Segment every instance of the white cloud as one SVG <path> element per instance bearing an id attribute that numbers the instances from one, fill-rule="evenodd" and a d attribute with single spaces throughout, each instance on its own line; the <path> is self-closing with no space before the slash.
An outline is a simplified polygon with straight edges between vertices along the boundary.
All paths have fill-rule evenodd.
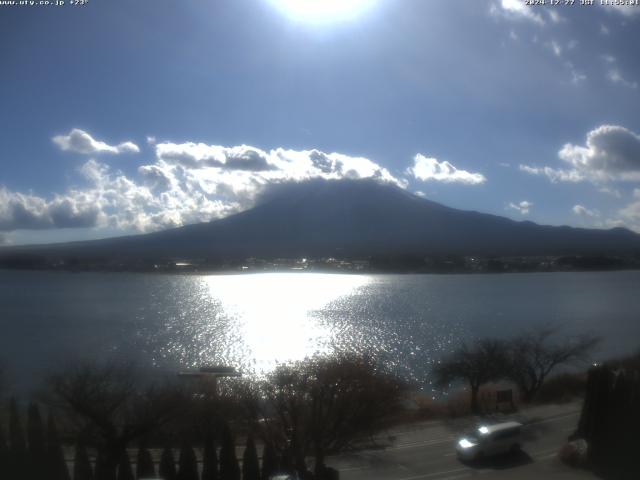
<path id="1" fill-rule="evenodd" d="M 615 69 L 612 69 L 607 72 L 607 77 L 612 83 L 626 87 L 632 89 L 638 89 L 638 82 L 626 79 L 627 78 L 623 77 L 619 70 Z"/>
<path id="2" fill-rule="evenodd" d="M 423 181 L 437 181 L 447 183 L 460 183 L 472 185 L 483 184 L 487 179 L 481 174 L 458 169 L 450 163 L 446 161 L 439 162 L 436 158 L 428 158 L 421 154 L 417 154 L 414 158 L 414 165 L 406 170 L 407 174 L 412 175 L 415 179 Z"/>
<path id="3" fill-rule="evenodd" d="M 147 144 L 152 145 L 156 144 L 157 140 L 155 136 L 147 136 L 146 139 Z"/>
<path id="4" fill-rule="evenodd" d="M 578 84 L 583 82 L 587 79 L 586 75 L 573 69 L 570 70 L 571 78 L 571 82 L 574 84 Z"/>
<path id="5" fill-rule="evenodd" d="M 492 4 L 491 6 L 490 13 L 495 16 L 500 16 L 512 20 L 527 20 L 543 26 L 545 22 L 542 16 L 533 9 L 526 5 L 524 0 L 501 0 L 499 4 Z"/>
<path id="6" fill-rule="evenodd" d="M 604 24 L 600 24 L 600 33 L 603 35 L 609 35 L 610 33 L 610 31 L 608 27 Z"/>
<path id="7" fill-rule="evenodd" d="M 640 180 L 640 136 L 621 126 L 604 125 L 588 132 L 585 146 L 569 144 L 564 145 L 558 154 L 561 160 L 565 161 L 577 170 L 596 180 Z"/>
<path id="8" fill-rule="evenodd" d="M 162 143 L 156 146 L 156 160 L 152 163 L 140 166 L 134 175 L 128 176 L 93 158 L 83 164 L 79 171 L 86 184 L 85 188 L 73 188 L 50 199 L 13 192 L 0 187 L 0 231 L 73 227 L 93 227 L 145 232 L 221 218 L 253 206 L 258 195 L 271 185 L 315 179 L 347 179 L 370 178 L 406 187 L 406 181 L 394 177 L 389 171 L 368 159 L 335 153 L 325 153 L 317 150 L 299 151 L 280 149 L 265 151 L 249 146 L 226 147 L 191 143 L 178 144 Z"/>
<path id="9" fill-rule="evenodd" d="M 522 215 L 528 215 L 532 206 L 533 206 L 533 203 L 525 200 L 518 203 L 512 203 L 514 202 L 509 203 L 508 208 L 513 209 L 517 211 Z"/>
<path id="10" fill-rule="evenodd" d="M 520 170 L 530 174 L 547 176 L 551 181 L 576 182 L 588 180 L 597 183 L 604 183 L 612 181 L 640 181 L 640 135 L 620 126 L 603 125 L 587 133 L 585 145 L 565 144 L 558 153 L 559 158 L 569 165 L 569 169 L 556 169 L 549 167 L 534 167 L 520 164 Z"/>
<path id="11" fill-rule="evenodd" d="M 547 9 L 546 10 L 549 17 L 553 23 L 560 23 L 564 21 L 564 18 L 555 10 L 551 8 Z"/>
<path id="12" fill-rule="evenodd" d="M 607 63 L 612 64 L 616 62 L 617 60 L 615 56 L 608 54 L 604 54 L 606 55 L 602 55 L 602 59 Z"/>
<path id="13" fill-rule="evenodd" d="M 106 153 L 112 154 L 135 153 L 140 153 L 139 147 L 132 142 L 128 141 L 119 144 L 115 146 L 106 143 L 95 139 L 88 133 L 80 129 L 74 128 L 66 135 L 58 135 L 53 137 L 52 141 L 64 151 L 69 151 L 88 155 Z"/>
<path id="14" fill-rule="evenodd" d="M 606 8 L 610 12 L 620 13 L 625 16 L 630 17 L 640 14 L 640 8 L 636 5 L 631 4 L 629 5 L 620 5 L 614 4 L 616 0 L 611 0 L 610 5 L 602 4 L 597 1 L 596 4 L 601 5 L 602 8 Z"/>
<path id="15" fill-rule="evenodd" d="M 598 189 L 599 192 L 612 196 L 616 198 L 620 198 L 623 196 L 622 195 L 619 190 L 612 188 L 604 186 Z"/>
<path id="16" fill-rule="evenodd" d="M 558 42 L 554 40 L 553 40 L 548 43 L 547 42 L 547 47 L 553 52 L 555 56 L 560 57 L 562 56 L 562 49 Z"/>
<path id="17" fill-rule="evenodd" d="M 575 215 L 582 217 L 599 217 L 600 213 L 596 210 L 591 210 L 582 205 L 579 204 L 572 206 L 572 210 Z"/>
<path id="18" fill-rule="evenodd" d="M 10 231 L 21 228 L 28 229 L 64 228 L 81 227 L 90 227 L 96 224 L 99 213 L 98 207 L 86 198 L 74 195 L 56 196 L 48 201 L 35 195 L 13 192 L 0 186 L 0 231 Z"/>
<path id="19" fill-rule="evenodd" d="M 632 229 L 640 233 L 640 195 L 636 195 L 635 200 L 624 207 L 618 212 L 621 218 L 620 222 Z"/>
<path id="20" fill-rule="evenodd" d="M 543 167 L 536 167 L 525 165 L 520 165 L 519 170 L 529 174 L 545 176 L 553 183 L 560 182 L 579 182 L 583 181 L 587 178 L 579 172 L 572 170 L 555 169 L 547 166 Z"/>

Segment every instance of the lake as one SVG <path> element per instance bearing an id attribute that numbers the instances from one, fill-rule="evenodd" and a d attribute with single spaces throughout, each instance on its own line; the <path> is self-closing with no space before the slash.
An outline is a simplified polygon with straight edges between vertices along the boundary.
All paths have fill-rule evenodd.
<path id="1" fill-rule="evenodd" d="M 0 358 L 9 368 L 14 389 L 24 392 L 38 383 L 43 374 L 77 359 L 129 359 L 168 373 L 208 364 L 230 364 L 247 373 L 268 371 L 279 363 L 337 349 L 369 352 L 404 376 L 428 387 L 428 372 L 433 362 L 455 349 L 461 341 L 484 336 L 508 336 L 544 323 L 560 326 L 568 334 L 591 332 L 604 336 L 597 358 L 630 353 L 640 348 L 640 272 L 556 273 L 476 275 L 421 275 L 286 273 L 211 275 L 164 275 L 160 274 L 0 271 Z"/>

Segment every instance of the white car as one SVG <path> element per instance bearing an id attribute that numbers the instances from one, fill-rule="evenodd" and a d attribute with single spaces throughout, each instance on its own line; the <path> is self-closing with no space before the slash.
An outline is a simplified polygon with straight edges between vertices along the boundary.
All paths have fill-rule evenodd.
<path id="1" fill-rule="evenodd" d="M 514 421 L 501 423 L 491 425 L 481 426 L 473 433 L 460 438 L 456 446 L 456 451 L 459 458 L 465 460 L 476 460 L 484 457 L 503 454 L 516 451 L 520 448 L 521 442 L 521 434 L 522 424 Z"/>

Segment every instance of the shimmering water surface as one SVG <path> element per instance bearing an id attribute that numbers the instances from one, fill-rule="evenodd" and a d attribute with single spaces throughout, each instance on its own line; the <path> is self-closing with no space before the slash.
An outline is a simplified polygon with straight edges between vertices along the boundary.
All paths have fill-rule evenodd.
<path id="1" fill-rule="evenodd" d="M 604 336 L 600 357 L 625 353 L 640 349 L 640 272 L 514 274 L 498 275 L 352 275 L 301 273 L 279 273 L 224 275 L 169 275 L 0 271 L 0 358 L 11 368 L 15 388 L 32 387 L 43 373 L 63 363 L 80 358 L 127 358 L 168 372 L 208 364 L 231 364 L 248 373 L 266 371 L 283 362 L 337 349 L 370 352 L 407 377 L 425 385 L 430 365 L 466 339 L 487 335 L 507 336 L 538 324 L 559 324 L 569 333 L 589 331 Z"/>

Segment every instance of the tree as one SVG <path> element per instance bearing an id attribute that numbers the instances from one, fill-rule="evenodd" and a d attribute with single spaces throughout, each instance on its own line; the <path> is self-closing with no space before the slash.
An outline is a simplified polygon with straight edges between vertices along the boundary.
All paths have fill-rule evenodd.
<path id="1" fill-rule="evenodd" d="M 53 414 L 50 411 L 47 420 L 47 438 L 48 476 L 49 480 L 70 480 L 70 478 L 63 451 L 60 441 L 55 421 Z"/>
<path id="2" fill-rule="evenodd" d="M 9 460 L 10 460 L 9 449 L 6 442 L 3 428 L 0 422 L 0 473 L 6 476 L 10 476 L 11 474 Z"/>
<path id="3" fill-rule="evenodd" d="M 105 455 L 102 449 L 98 449 L 97 454 L 95 465 L 95 480 L 116 480 L 116 470 L 106 463 L 105 459 Z"/>
<path id="4" fill-rule="evenodd" d="M 91 465 L 86 449 L 82 444 L 78 443 L 75 447 L 74 466 L 74 474 L 73 476 L 74 480 L 93 480 L 93 473 Z"/>
<path id="5" fill-rule="evenodd" d="M 45 433 L 41 415 L 37 405 L 32 403 L 28 406 L 27 429 L 27 436 L 31 468 L 34 478 L 42 478 L 47 474 L 46 461 L 46 454 Z"/>
<path id="6" fill-rule="evenodd" d="M 137 455 L 136 478 L 152 478 L 156 476 L 154 463 L 150 451 L 146 447 L 146 445 L 142 444 L 139 447 Z"/>
<path id="7" fill-rule="evenodd" d="M 10 475 L 17 479 L 24 478 L 28 465 L 27 451 L 26 444 L 21 424 L 19 411 L 16 400 L 11 398 L 9 408 L 9 448 L 10 452 L 9 459 L 9 467 Z"/>
<path id="8" fill-rule="evenodd" d="M 510 341 L 507 372 L 508 376 L 516 385 L 524 402 L 528 404 L 532 401 L 550 373 L 559 366 L 587 360 L 589 355 L 601 340 L 597 337 L 587 334 L 572 338 L 564 338 L 554 341 L 554 337 L 557 332 L 555 328 L 541 328 L 516 337 Z"/>
<path id="9" fill-rule="evenodd" d="M 175 462 L 172 451 L 169 447 L 165 447 L 162 452 L 160 461 L 159 470 L 159 476 L 164 480 L 177 480 L 177 476 Z"/>
<path id="10" fill-rule="evenodd" d="M 260 478 L 259 464 L 255 444 L 251 436 L 248 436 L 245 450 L 243 454 L 242 473 L 242 480 L 259 480 Z"/>
<path id="11" fill-rule="evenodd" d="M 216 445 L 211 435 L 205 442 L 203 457 L 203 461 L 202 480 L 218 480 L 218 460 L 216 452 Z"/>
<path id="12" fill-rule="evenodd" d="M 240 470 L 235 451 L 235 444 L 234 439 L 228 424 L 225 423 L 222 430 L 222 440 L 220 454 L 220 480 L 240 480 Z"/>
<path id="13" fill-rule="evenodd" d="M 350 355 L 339 355 L 330 357 L 319 357 L 288 366 L 280 366 L 264 383 L 264 395 L 268 410 L 265 417 L 273 419 L 265 425 L 279 427 L 279 436 L 286 439 L 284 450 L 300 474 L 306 472 L 305 457 L 314 456 L 316 473 L 323 470 L 325 458 L 328 453 L 341 453 L 353 447 L 365 436 L 371 437 L 389 424 L 388 419 L 402 410 L 407 386 L 395 376 L 386 372 L 369 358 Z"/>
<path id="14" fill-rule="evenodd" d="M 270 442 L 266 442 L 264 446 L 262 460 L 262 480 L 268 480 L 272 474 L 276 473 L 277 469 L 277 456 L 275 450 Z"/>
<path id="15" fill-rule="evenodd" d="M 96 476 L 105 475 L 108 479 L 115 476 L 116 468 L 126 447 L 133 441 L 161 427 L 175 417 L 184 403 L 184 395 L 177 389 L 170 385 L 140 385 L 140 378 L 130 365 L 100 364 L 84 363 L 49 378 L 50 402 L 59 409 L 67 414 L 68 419 L 82 432 L 92 432 L 101 455 L 101 472 L 96 472 Z"/>
<path id="16" fill-rule="evenodd" d="M 118 471 L 117 480 L 134 480 L 133 470 L 132 469 L 128 453 L 125 448 L 122 454 L 118 467 Z"/>
<path id="17" fill-rule="evenodd" d="M 197 459 L 194 450 L 187 442 L 183 442 L 180 452 L 179 461 L 179 467 L 177 476 L 178 480 L 198 480 L 198 474 Z"/>
<path id="18" fill-rule="evenodd" d="M 508 357 L 506 344 L 499 339 L 480 339 L 470 346 L 465 343 L 447 359 L 440 363 L 434 368 L 435 380 L 436 385 L 440 387 L 448 387 L 452 383 L 458 380 L 462 380 L 468 383 L 471 393 L 471 409 L 473 413 L 479 413 L 478 395 L 480 386 L 488 382 L 498 380 L 506 375 L 505 367 Z"/>

